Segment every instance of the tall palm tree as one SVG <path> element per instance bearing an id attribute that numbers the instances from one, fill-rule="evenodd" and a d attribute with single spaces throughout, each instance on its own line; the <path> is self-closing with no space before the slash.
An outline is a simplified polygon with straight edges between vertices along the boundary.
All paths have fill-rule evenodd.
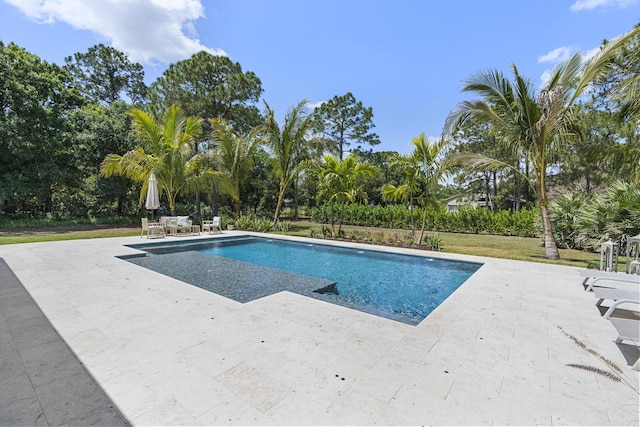
<path id="1" fill-rule="evenodd" d="M 309 135 L 312 124 L 312 118 L 307 109 L 307 100 L 303 100 L 286 113 L 281 129 L 275 118 L 273 109 L 267 104 L 266 111 L 265 138 L 274 158 L 274 172 L 279 181 L 279 188 L 276 209 L 273 221 L 274 225 L 278 223 L 286 191 L 301 170 L 307 166 L 310 155 L 310 149 L 314 141 Z"/>
<path id="2" fill-rule="evenodd" d="M 161 123 L 154 121 L 150 115 L 141 109 L 132 109 L 127 113 L 132 117 L 134 129 L 140 145 L 123 155 L 111 154 L 107 155 L 101 166 L 101 174 L 106 177 L 113 175 L 123 175 L 135 181 L 143 183 L 140 199 L 141 203 L 146 192 L 149 174 L 154 173 L 157 179 L 160 196 L 164 192 L 167 196 L 172 217 L 176 215 L 175 204 L 176 196 L 187 186 L 194 184 L 196 179 L 195 171 L 200 167 L 197 156 L 194 156 L 193 143 L 199 137 L 202 120 L 194 117 L 186 117 L 180 108 L 173 106 L 166 109 Z"/>
<path id="3" fill-rule="evenodd" d="M 218 150 L 220 160 L 219 165 L 228 175 L 233 185 L 233 189 L 232 196 L 235 202 L 236 214 L 241 215 L 240 192 L 242 186 L 249 177 L 253 163 L 253 157 L 256 151 L 263 142 L 260 137 L 263 127 L 256 127 L 244 137 L 237 135 L 229 124 L 224 119 L 212 119 L 213 129 L 213 142 Z"/>
<path id="4" fill-rule="evenodd" d="M 339 160 L 329 155 L 325 155 L 321 163 L 314 170 L 314 174 L 318 177 L 319 189 L 317 196 L 318 200 L 324 199 L 330 203 L 332 212 L 331 217 L 331 222 L 332 234 L 335 236 L 333 208 L 334 204 L 344 205 L 348 203 L 367 202 L 368 199 L 366 191 L 364 191 L 360 178 L 366 176 L 372 177 L 375 175 L 373 166 L 367 163 L 359 163 L 355 157 L 349 156 L 343 160 Z M 338 220 L 338 235 L 340 232 L 343 221 L 344 209 L 340 209 L 340 214 Z"/>
<path id="5" fill-rule="evenodd" d="M 514 153 L 521 152 L 530 163 L 533 182 L 529 181 L 534 190 L 541 213 L 546 255 L 550 259 L 560 259 L 548 212 L 548 201 L 546 185 L 547 170 L 551 159 L 558 155 L 560 146 L 569 139 L 577 137 L 575 130 L 576 118 L 575 111 L 576 101 L 595 77 L 599 75 L 618 49 L 631 37 L 639 32 L 638 26 L 621 37 L 604 45 L 598 53 L 585 63 L 580 53 L 575 54 L 567 62 L 556 68 L 542 89 L 536 95 L 532 81 L 523 77 L 513 63 L 513 82 L 508 80 L 501 72 L 493 69 L 469 76 L 462 91 L 477 93 L 483 99 L 460 102 L 448 116 L 444 129 L 445 134 L 454 134 L 468 120 L 489 124 L 500 142 Z M 467 165 L 480 168 L 509 169 L 520 172 L 512 166 L 480 154 L 457 154 L 454 159 Z"/>

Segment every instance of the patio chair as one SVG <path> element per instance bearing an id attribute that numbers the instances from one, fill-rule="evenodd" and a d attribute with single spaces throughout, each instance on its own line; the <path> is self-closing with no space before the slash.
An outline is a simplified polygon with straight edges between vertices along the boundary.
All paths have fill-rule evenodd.
<path id="1" fill-rule="evenodd" d="M 169 217 L 169 223 L 168 228 L 170 236 L 177 236 L 178 233 L 193 233 L 194 231 L 192 223 L 188 216 L 178 216 L 176 217 Z M 199 226 L 198 228 L 198 234 L 199 232 Z"/>
<path id="2" fill-rule="evenodd" d="M 581 269 L 579 272 L 581 277 L 585 277 L 582 283 L 586 287 L 585 291 L 592 291 L 595 284 L 601 280 L 608 281 L 632 283 L 640 285 L 640 275 L 613 272 L 591 269 Z M 588 283 L 589 279 L 594 279 L 592 282 Z"/>
<path id="3" fill-rule="evenodd" d="M 141 234 L 141 239 L 146 232 L 147 239 L 151 235 L 158 237 L 164 237 L 165 233 L 164 228 L 160 222 L 151 222 L 146 218 L 141 218 L 142 227 Z"/>
<path id="4" fill-rule="evenodd" d="M 216 229 L 220 232 L 221 232 L 221 227 L 220 229 L 221 222 L 221 218 L 219 217 L 214 217 L 213 220 L 203 220 L 202 226 L 202 230 L 203 232 L 207 231 L 210 233 L 215 233 Z"/>

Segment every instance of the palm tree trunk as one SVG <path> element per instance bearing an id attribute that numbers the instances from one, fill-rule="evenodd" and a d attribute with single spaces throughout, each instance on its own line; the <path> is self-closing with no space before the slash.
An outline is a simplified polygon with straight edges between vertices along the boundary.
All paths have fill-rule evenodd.
<path id="1" fill-rule="evenodd" d="M 294 218 L 293 216 L 294 221 L 298 221 L 298 191 L 297 178 L 293 183 L 293 187 L 294 195 L 293 199 L 294 207 Z"/>
<path id="2" fill-rule="evenodd" d="M 552 260 L 556 260 L 560 259 L 559 253 L 555 239 L 553 235 L 552 227 L 547 207 L 546 204 L 540 206 L 542 221 L 544 238 L 545 250 L 545 254 L 548 259 Z"/>
<path id="3" fill-rule="evenodd" d="M 168 193 L 168 197 L 170 205 L 170 212 L 171 216 L 176 216 L 175 199 L 175 197 L 171 197 Z"/>
<path id="4" fill-rule="evenodd" d="M 415 234 L 414 215 L 413 211 L 414 213 L 413 205 L 410 199 L 410 203 L 409 207 L 410 211 L 409 210 L 410 215 L 411 227 L 412 238 L 415 238 Z"/>
<path id="5" fill-rule="evenodd" d="M 240 196 L 239 183 L 236 182 L 235 191 L 236 191 L 235 203 L 235 208 L 237 216 L 240 217 L 241 213 L 241 205 Z"/>
<path id="6" fill-rule="evenodd" d="M 420 245 L 423 239 L 425 229 L 426 225 L 427 209 L 427 207 L 425 207 L 423 212 L 423 216 L 421 230 L 419 238 L 417 244 Z"/>
<path id="7" fill-rule="evenodd" d="M 212 195 L 212 215 L 214 216 L 218 216 L 218 193 L 217 188 L 214 184 Z"/>
<path id="8" fill-rule="evenodd" d="M 284 179 L 282 178 L 281 177 L 280 184 L 280 188 L 279 190 L 277 204 L 273 222 L 274 227 L 279 221 L 280 216 L 282 208 L 284 196 L 286 188 Z"/>
<path id="9" fill-rule="evenodd" d="M 520 211 L 521 209 L 521 195 L 520 191 L 521 183 L 520 174 L 516 172 L 515 177 L 516 179 L 514 191 L 514 207 L 516 211 Z"/>

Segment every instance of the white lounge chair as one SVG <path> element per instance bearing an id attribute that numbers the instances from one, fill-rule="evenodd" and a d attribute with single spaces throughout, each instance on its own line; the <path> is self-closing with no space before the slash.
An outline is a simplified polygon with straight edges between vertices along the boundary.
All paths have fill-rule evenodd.
<path id="1" fill-rule="evenodd" d="M 619 305 L 625 303 L 629 303 L 640 304 L 640 290 L 626 290 L 611 288 L 596 287 L 593 289 L 595 297 L 599 299 L 595 306 L 600 307 L 602 303 L 605 299 L 610 299 L 614 301 L 605 314 L 605 318 L 608 318 Z"/>
<path id="2" fill-rule="evenodd" d="M 608 319 L 616 329 L 619 335 L 615 342 L 619 344 L 624 341 L 632 341 L 635 345 L 640 346 L 640 320 L 614 317 L 609 317 Z M 640 357 L 632 367 L 633 370 L 640 371 Z"/>
<path id="3" fill-rule="evenodd" d="M 214 217 L 213 220 L 203 220 L 202 226 L 202 230 L 203 232 L 207 231 L 210 233 L 215 233 L 216 228 L 218 232 L 222 232 L 220 227 L 221 223 L 221 218 L 219 217 Z"/>
<path id="4" fill-rule="evenodd" d="M 146 232 L 147 239 L 151 235 L 158 237 L 164 237 L 165 233 L 164 228 L 161 223 L 157 222 L 151 222 L 146 218 L 142 218 L 141 220 L 142 226 L 141 235 L 141 239 Z"/>
<path id="5" fill-rule="evenodd" d="M 607 319 L 611 317 L 614 312 L 620 305 L 629 303 L 638 305 L 640 302 L 637 297 L 634 297 L 630 298 L 620 299 L 613 302 L 604 315 L 603 318 Z"/>
<path id="6" fill-rule="evenodd" d="M 640 275 L 613 272 L 591 269 L 581 269 L 579 272 L 581 277 L 585 277 L 582 283 L 586 287 L 586 291 L 592 291 L 595 284 L 600 281 L 608 281 L 632 283 L 640 285 Z M 592 282 L 588 283 L 589 279 L 594 279 Z"/>

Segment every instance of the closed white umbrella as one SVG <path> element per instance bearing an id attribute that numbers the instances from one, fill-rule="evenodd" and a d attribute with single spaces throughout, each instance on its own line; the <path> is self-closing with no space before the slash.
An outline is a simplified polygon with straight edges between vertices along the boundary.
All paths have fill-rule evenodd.
<path id="1" fill-rule="evenodd" d="M 149 178 L 147 194 L 145 208 L 152 211 L 152 220 L 153 218 L 153 210 L 158 209 L 160 205 L 159 201 L 159 197 L 157 183 L 154 173 L 151 173 Z"/>

